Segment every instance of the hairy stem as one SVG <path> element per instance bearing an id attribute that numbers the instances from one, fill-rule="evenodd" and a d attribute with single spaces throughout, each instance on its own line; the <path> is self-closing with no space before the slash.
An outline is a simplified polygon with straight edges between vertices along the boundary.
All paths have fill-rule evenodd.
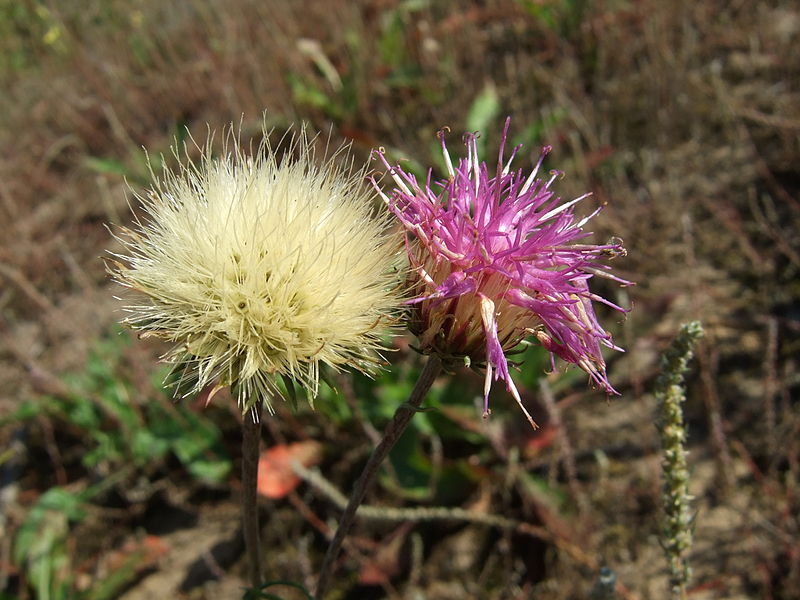
<path id="1" fill-rule="evenodd" d="M 374 450 L 355 484 L 334 536 L 330 543 L 321 567 L 316 592 L 317 599 L 322 600 L 329 584 L 332 573 L 333 563 L 337 556 L 347 534 L 352 526 L 357 510 L 364 498 L 365 494 L 375 477 L 381 464 L 406 428 L 441 370 L 442 362 L 436 355 L 430 355 L 406 403 L 398 407 L 392 419 L 386 427 L 380 442 Z"/>
<path id="2" fill-rule="evenodd" d="M 243 420 L 242 465 L 242 508 L 243 530 L 246 551 L 248 562 L 248 569 L 250 584 L 255 588 L 259 587 L 262 583 L 260 536 L 257 497 L 257 482 L 261 432 L 260 408 L 254 408 L 245 413 Z"/>
<path id="3" fill-rule="evenodd" d="M 664 478 L 663 498 L 664 518 L 662 545 L 668 562 L 672 598 L 676 600 L 686 600 L 688 583 L 691 575 L 688 555 L 691 548 L 693 521 L 690 502 L 686 444 L 687 430 L 684 422 L 682 406 L 685 400 L 684 378 L 695 343 L 704 335 L 700 322 L 695 321 L 683 325 L 680 331 L 661 359 L 661 373 L 656 382 L 655 393 L 659 408 L 658 424 L 662 446 L 662 466 Z"/>

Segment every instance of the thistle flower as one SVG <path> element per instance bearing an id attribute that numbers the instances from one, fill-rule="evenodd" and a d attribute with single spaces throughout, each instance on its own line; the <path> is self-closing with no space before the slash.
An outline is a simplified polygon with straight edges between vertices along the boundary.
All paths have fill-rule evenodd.
<path id="1" fill-rule="evenodd" d="M 510 375 L 506 354 L 532 333 L 550 353 L 585 370 L 593 382 L 611 394 L 617 393 L 608 381 L 600 345 L 619 350 L 596 318 L 592 302 L 602 302 L 623 313 L 624 309 L 590 292 L 588 282 L 596 274 L 626 285 L 630 283 L 613 275 L 599 260 L 625 254 L 621 241 L 616 239 L 600 245 L 574 243 L 590 235 L 582 228 L 600 209 L 581 219 L 576 219 L 572 208 L 590 194 L 563 203 L 550 189 L 560 172 L 552 172 L 547 180 L 536 177 L 550 148 L 544 148 L 532 173 L 526 177 L 521 170 L 511 171 L 511 163 L 522 146 L 515 147 L 506 163 L 503 156 L 510 120 L 505 122 L 495 176 L 490 178 L 488 165 L 478 160 L 475 134 L 465 134 L 467 157 L 454 166 L 446 147 L 443 132 L 438 132 L 449 178 L 431 184 L 431 172 L 422 186 L 413 175 L 389 164 L 382 151 L 376 152 L 397 185 L 389 195 L 382 193 L 373 178 L 372 183 L 406 230 L 406 247 L 412 269 L 409 284 L 414 294 L 410 328 L 418 337 L 422 351 L 472 363 L 485 363 L 484 416 L 489 415 L 488 398 L 492 380 L 502 379 L 533 425 Z"/>
<path id="2" fill-rule="evenodd" d="M 373 215 L 370 187 L 363 185 L 363 174 L 333 164 L 338 152 L 316 167 L 311 143 L 304 131 L 289 144 L 297 159 L 279 158 L 265 142 L 252 157 L 243 155 L 230 131 L 221 158 L 212 160 L 209 141 L 198 164 L 185 160 L 177 171 L 166 172 L 145 196 L 137 196 L 148 216 L 134 231 L 124 230 L 120 238 L 126 250 L 112 261 L 111 272 L 121 284 L 144 294 L 139 302 L 127 307 L 126 324 L 176 345 L 163 357 L 181 370 L 179 388 L 193 393 L 211 385 L 231 385 L 244 412 L 261 400 L 270 408 L 269 397 L 279 394 L 278 376 L 299 383 L 312 401 L 317 392 L 320 363 L 337 369 L 347 365 L 367 373 L 380 363 L 381 336 L 395 316 L 400 302 L 392 272 L 400 244 L 389 232 L 387 218 Z"/>

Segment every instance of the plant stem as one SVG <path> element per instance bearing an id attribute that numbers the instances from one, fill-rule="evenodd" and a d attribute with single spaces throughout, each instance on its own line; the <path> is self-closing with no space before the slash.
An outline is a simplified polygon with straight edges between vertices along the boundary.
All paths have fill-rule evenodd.
<path id="1" fill-rule="evenodd" d="M 438 356 L 430 355 L 407 401 L 396 409 L 394 416 L 385 428 L 381 441 L 373 451 L 362 472 L 355 484 L 334 536 L 330 543 L 321 567 L 316 592 L 316 600 L 322 600 L 327 589 L 332 572 L 333 563 L 337 556 L 344 540 L 352 525 L 359 507 L 381 464 L 410 422 L 441 370 L 442 364 Z"/>
<path id="2" fill-rule="evenodd" d="M 257 589 L 262 584 L 260 534 L 258 515 L 257 492 L 258 463 L 259 459 L 261 422 L 259 406 L 246 412 L 243 417 L 242 460 L 242 510 L 243 532 L 248 563 L 248 569 L 250 584 Z"/>
<path id="3" fill-rule="evenodd" d="M 686 600 L 691 571 L 689 563 L 689 553 L 692 543 L 693 516 L 691 511 L 686 446 L 687 430 L 684 422 L 682 406 L 685 401 L 684 377 L 696 342 L 704 335 L 700 322 L 695 321 L 683 325 L 680 331 L 661 359 L 661 373 L 657 379 L 654 391 L 659 410 L 658 426 L 662 445 L 662 467 L 664 478 L 663 498 L 664 518 L 662 546 L 667 559 L 670 576 L 670 591 L 674 600 Z"/>

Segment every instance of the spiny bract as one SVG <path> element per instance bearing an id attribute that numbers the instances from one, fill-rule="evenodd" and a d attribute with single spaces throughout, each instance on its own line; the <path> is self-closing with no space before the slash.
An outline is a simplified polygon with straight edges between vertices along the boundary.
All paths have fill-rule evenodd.
<path id="1" fill-rule="evenodd" d="M 347 365 L 368 373 L 382 362 L 377 351 L 400 306 L 394 265 L 399 247 L 397 238 L 389 234 L 386 217 L 376 217 L 369 190 L 363 183 L 363 173 L 335 166 L 334 159 L 345 158 L 346 152 L 338 152 L 316 167 L 311 143 L 304 132 L 292 138 L 290 149 L 281 161 L 266 142 L 252 157 L 242 154 L 231 131 L 221 158 L 211 158 L 210 140 L 197 164 L 186 159 L 177 171 L 167 171 L 145 196 L 137 196 L 148 216 L 134 231 L 124 230 L 120 236 L 126 252 L 115 256 L 111 270 L 120 283 L 144 294 L 143 300 L 128 307 L 128 325 L 177 344 L 164 358 L 181 369 L 179 389 L 194 393 L 210 385 L 231 385 L 243 411 L 261 400 L 270 408 L 269 398 L 279 393 L 277 376 L 303 385 L 312 401 L 317 392 L 320 362 L 338 368 Z"/>

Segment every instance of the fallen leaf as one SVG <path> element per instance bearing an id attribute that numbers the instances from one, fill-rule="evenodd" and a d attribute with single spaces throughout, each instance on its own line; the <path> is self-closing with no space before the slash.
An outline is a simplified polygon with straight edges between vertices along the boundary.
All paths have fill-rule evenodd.
<path id="1" fill-rule="evenodd" d="M 322 444 L 310 440 L 302 442 L 273 446 L 260 454 L 258 469 L 258 492 L 265 497 L 276 499 L 284 497 L 296 488 L 301 479 L 296 475 L 292 467 L 292 462 L 297 461 L 305 467 L 310 467 L 318 464 L 322 456 Z"/>

